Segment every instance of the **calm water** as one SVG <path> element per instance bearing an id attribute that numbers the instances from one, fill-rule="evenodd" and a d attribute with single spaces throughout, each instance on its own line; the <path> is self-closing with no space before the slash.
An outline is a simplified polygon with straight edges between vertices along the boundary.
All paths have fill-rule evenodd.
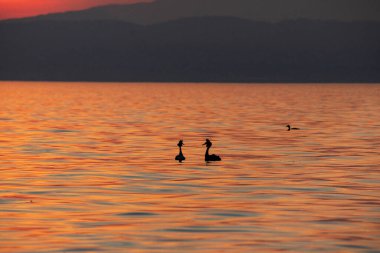
<path id="1" fill-rule="evenodd" d="M 294 85 L 142 84 L 38 83 L 13 83 L 1 82 L 0 88 L 0 252 L 203 252 L 380 252 L 380 85 Z M 213 141 L 211 152 L 222 156 L 223 161 L 205 164 L 202 144 L 207 137 Z M 184 138 L 184 153 L 187 159 L 182 165 L 173 159 L 178 154 L 177 141 Z M 285 127 L 289 123 L 302 130 L 288 132 Z"/>

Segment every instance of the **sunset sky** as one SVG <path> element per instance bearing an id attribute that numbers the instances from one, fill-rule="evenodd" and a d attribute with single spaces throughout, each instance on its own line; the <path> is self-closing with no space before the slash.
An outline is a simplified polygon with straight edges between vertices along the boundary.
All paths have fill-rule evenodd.
<path id="1" fill-rule="evenodd" d="M 59 12 L 71 10 L 78 10 L 100 5 L 113 4 L 120 4 L 142 2 L 146 2 L 150 0 L 0 0 L 0 19 L 5 19 L 26 17 L 38 15 L 43 14 Z"/>

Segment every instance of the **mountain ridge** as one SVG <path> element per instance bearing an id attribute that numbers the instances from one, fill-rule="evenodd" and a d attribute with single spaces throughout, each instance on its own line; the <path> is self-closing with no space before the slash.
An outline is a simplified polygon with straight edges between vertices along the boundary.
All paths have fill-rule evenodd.
<path id="1" fill-rule="evenodd" d="M 287 0 L 286 2 L 282 0 L 159 0 L 150 3 L 116 4 L 93 7 L 85 10 L 43 15 L 28 18 L 9 20 L 5 20 L 8 22 L 14 22 L 20 20 L 31 20 L 35 19 L 46 20 L 117 20 L 146 25 L 152 24 L 189 17 L 210 16 L 231 16 L 249 19 L 259 21 L 278 21 L 301 18 L 319 20 L 330 20 L 353 21 L 363 20 L 374 21 L 380 21 L 380 3 L 376 0 L 332 0 L 328 1 L 316 0 L 311 0 L 307 1 L 301 0 Z"/>
<path id="2" fill-rule="evenodd" d="M 228 17 L 194 17 L 146 26 L 118 21 L 44 21 L 0 23 L 0 33 L 8 35 L 0 38 L 0 80 L 72 81 L 171 82 L 380 82 L 380 47 L 379 22 L 351 22 L 300 20 L 277 22 L 261 22 Z"/>

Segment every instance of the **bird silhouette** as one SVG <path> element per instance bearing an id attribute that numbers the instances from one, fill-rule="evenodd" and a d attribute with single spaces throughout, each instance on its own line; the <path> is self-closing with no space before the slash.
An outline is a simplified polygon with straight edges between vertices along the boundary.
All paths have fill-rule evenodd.
<path id="1" fill-rule="evenodd" d="M 175 158 L 175 160 L 178 160 L 181 164 L 182 162 L 182 161 L 186 160 L 186 159 L 182 152 L 182 146 L 184 145 L 183 140 L 180 140 L 177 145 L 179 148 L 179 153 Z"/>
<path id="2" fill-rule="evenodd" d="M 209 154 L 209 149 L 211 148 L 212 144 L 212 142 L 208 139 L 206 139 L 206 142 L 202 145 L 206 145 L 207 149 L 206 148 L 205 159 L 206 162 L 213 161 L 221 161 L 221 160 L 220 156 L 214 154 L 210 155 Z"/>
<path id="3" fill-rule="evenodd" d="M 300 128 L 296 128 L 292 127 L 288 124 L 286 127 L 289 129 L 286 131 L 295 130 L 300 130 Z"/>

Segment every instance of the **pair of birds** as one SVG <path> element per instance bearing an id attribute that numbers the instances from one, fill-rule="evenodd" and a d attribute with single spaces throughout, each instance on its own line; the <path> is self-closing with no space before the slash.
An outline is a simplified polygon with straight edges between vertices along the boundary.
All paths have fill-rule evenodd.
<path id="1" fill-rule="evenodd" d="M 211 149 L 212 143 L 209 139 L 206 139 L 206 142 L 202 145 L 206 145 L 205 160 L 206 162 L 213 161 L 221 161 L 221 160 L 220 156 L 214 154 L 210 155 L 209 152 L 210 147 Z M 182 146 L 184 146 L 183 140 L 180 140 L 178 144 L 177 145 L 179 148 L 179 153 L 175 158 L 175 160 L 179 161 L 180 163 L 186 159 L 182 151 Z"/>
<path id="2" fill-rule="evenodd" d="M 206 142 L 202 145 L 206 145 L 205 160 L 206 162 L 213 161 L 221 161 L 221 160 L 220 156 L 214 154 L 210 155 L 209 154 L 209 149 L 211 148 L 212 144 L 212 142 L 208 139 L 206 139 Z M 182 146 L 184 146 L 183 140 L 180 140 L 178 144 L 177 145 L 179 148 L 179 153 L 175 158 L 175 160 L 179 161 L 180 163 L 186 159 L 182 151 Z M 288 130 L 286 131 L 296 130 L 300 130 L 300 128 L 291 127 L 290 125 L 287 125 Z"/>

